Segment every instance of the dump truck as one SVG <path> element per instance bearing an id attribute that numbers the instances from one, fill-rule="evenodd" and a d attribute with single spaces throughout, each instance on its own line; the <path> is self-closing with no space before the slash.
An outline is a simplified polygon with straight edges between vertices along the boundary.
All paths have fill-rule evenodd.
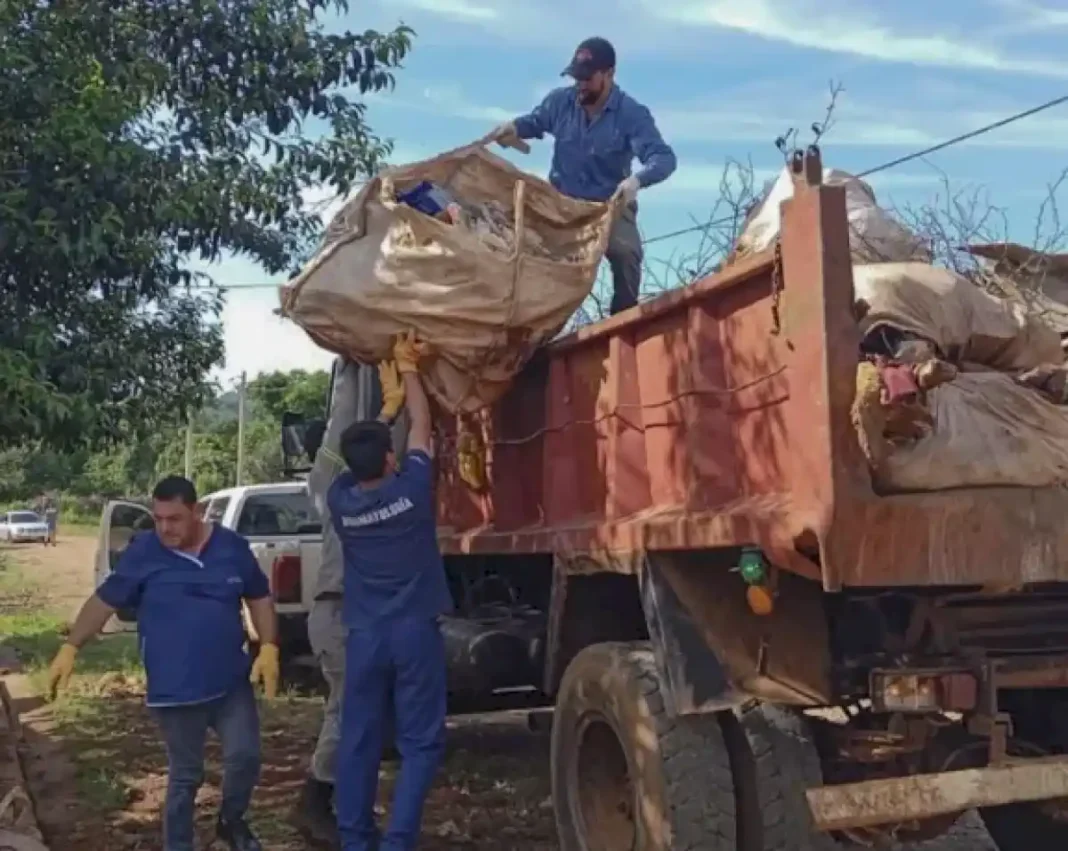
<path id="1" fill-rule="evenodd" d="M 553 801 L 562 851 L 725 849 L 779 851 L 918 841 L 945 833 L 964 812 L 977 808 L 1000 851 L 1064 851 L 1068 841 L 1068 490 L 995 487 L 886 495 L 877 493 L 850 419 L 859 355 L 844 190 L 822 184 L 818 150 L 793 157 L 794 197 L 783 205 L 782 232 L 773 250 L 734 260 L 716 274 L 564 336 L 538 353 L 496 405 L 478 415 L 436 417 L 439 537 L 451 582 L 470 575 L 499 577 L 504 599 L 544 613 L 544 641 L 536 643 L 532 682 L 554 705 L 551 748 Z M 462 470 L 472 439 L 481 446 L 484 482 Z"/>

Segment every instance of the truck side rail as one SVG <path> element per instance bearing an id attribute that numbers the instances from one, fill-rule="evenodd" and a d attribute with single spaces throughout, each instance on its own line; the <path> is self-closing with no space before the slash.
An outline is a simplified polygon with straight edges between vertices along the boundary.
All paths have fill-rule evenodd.
<path id="1" fill-rule="evenodd" d="M 782 241 L 771 251 L 734 260 L 717 274 L 568 335 L 537 355 L 501 402 L 485 415 L 447 422 L 440 448 L 439 519 L 443 549 L 449 553 L 550 553 L 608 559 L 620 572 L 636 572 L 642 552 L 758 545 L 783 567 L 820 579 L 818 552 L 836 515 L 836 493 L 847 484 L 851 492 L 871 486 L 849 421 L 859 337 L 852 312 L 852 284 L 844 190 L 820 185 L 818 154 L 795 161 L 795 197 L 784 205 Z M 485 446 L 488 485 L 480 493 L 458 474 L 463 431 Z"/>

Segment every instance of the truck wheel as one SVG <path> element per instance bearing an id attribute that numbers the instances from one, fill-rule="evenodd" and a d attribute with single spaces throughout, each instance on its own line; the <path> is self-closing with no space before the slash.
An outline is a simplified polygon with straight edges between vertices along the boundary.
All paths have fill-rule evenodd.
<path id="1" fill-rule="evenodd" d="M 725 738 L 731 754 L 738 794 L 738 851 L 830 851 L 842 848 L 833 837 L 815 829 L 805 794 L 805 789 L 822 785 L 822 770 L 818 754 L 804 719 L 799 713 L 767 704 L 758 704 L 723 715 Z"/>
<path id="2" fill-rule="evenodd" d="M 552 732 L 551 763 L 553 801 L 561 851 L 716 851 L 735 848 L 735 801 L 730 765 L 717 716 L 668 717 L 651 649 L 646 642 L 596 644 L 581 651 L 566 669 L 559 689 Z"/>
<path id="3" fill-rule="evenodd" d="M 1068 847 L 1068 819 L 1055 817 L 1052 813 L 1045 811 L 1041 803 L 1022 803 L 1005 806 L 981 809 L 980 814 L 989 834 L 1000 851 L 1065 851 Z"/>

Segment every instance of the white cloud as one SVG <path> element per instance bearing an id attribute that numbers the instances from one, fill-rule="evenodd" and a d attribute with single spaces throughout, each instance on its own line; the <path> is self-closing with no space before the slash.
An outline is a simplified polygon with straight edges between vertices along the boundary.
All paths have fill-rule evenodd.
<path id="1" fill-rule="evenodd" d="M 811 98 L 797 98 L 781 88 L 776 92 L 761 92 L 725 100 L 707 100 L 654 107 L 654 115 L 665 138 L 672 144 L 710 142 L 759 143 L 770 148 L 776 138 L 792 127 L 801 128 L 801 142 L 808 138 L 807 128 L 814 118 L 820 118 L 826 105 Z M 956 107 L 902 108 L 887 102 L 867 105 L 850 100 L 848 88 L 836 107 L 833 126 L 824 142 L 831 146 L 865 146 L 923 148 L 1001 120 L 1020 108 L 1020 103 L 1008 103 L 999 111 L 985 103 L 982 110 L 959 107 L 962 98 L 988 100 L 977 90 L 955 95 Z M 486 133 L 493 126 L 521 114 L 523 108 L 473 103 L 458 84 L 443 84 L 424 87 L 419 97 L 382 100 L 382 106 L 462 119 L 480 124 Z M 1061 149 L 1068 134 L 1068 120 L 1049 111 L 961 143 L 968 146 L 1021 148 L 1043 150 Z M 417 157 L 392 157 L 393 162 L 406 162 L 432 155 L 428 151 Z"/>
<path id="2" fill-rule="evenodd" d="M 498 106 L 480 105 L 472 103 L 465 98 L 461 86 L 453 84 L 427 86 L 422 93 L 422 99 L 414 103 L 415 108 L 469 120 L 482 122 L 488 125 L 487 132 L 496 125 L 514 118 L 518 113 Z"/>
<path id="3" fill-rule="evenodd" d="M 727 29 L 799 47 L 858 56 L 869 59 L 919 65 L 980 69 L 1068 79 L 1068 65 L 1051 59 L 1009 56 L 992 47 L 964 37 L 960 38 L 936 34 L 913 35 L 900 33 L 881 23 L 856 17 L 856 13 L 845 8 L 826 9 L 826 3 L 788 3 L 784 0 L 641 0 L 652 14 L 684 26 L 706 26 Z"/>
<path id="4" fill-rule="evenodd" d="M 224 380 L 238 376 L 244 370 L 251 378 L 262 372 L 296 369 L 328 369 L 334 356 L 315 345 L 296 324 L 275 314 L 278 303 L 277 291 L 272 289 L 258 289 L 245 292 L 237 290 L 228 293 L 223 315 L 224 340 L 226 355 L 225 365 L 220 371 L 220 377 Z"/>
<path id="5" fill-rule="evenodd" d="M 385 5 L 401 6 L 428 12 L 443 17 L 455 19 L 462 21 L 490 21 L 499 18 L 499 11 L 491 6 L 478 4 L 464 0 L 393 0 Z"/>
<path id="6" fill-rule="evenodd" d="M 260 372 L 301 368 L 316 369 L 328 367 L 332 356 L 317 347 L 296 324 L 274 313 L 279 306 L 278 286 L 286 279 L 284 275 L 270 276 L 256 263 L 247 258 L 228 255 L 217 262 L 209 264 L 194 262 L 191 266 L 212 275 L 217 284 L 225 289 L 225 304 L 221 319 L 225 351 L 225 364 L 214 371 L 213 377 L 225 383 L 231 381 L 245 371 L 251 379 Z"/>
<path id="7" fill-rule="evenodd" d="M 985 105 L 983 109 L 952 107 L 903 108 L 890 103 L 863 105 L 844 99 L 837 105 L 833 123 L 823 143 L 825 147 L 847 146 L 864 147 L 870 146 L 921 149 L 992 124 L 1020 110 L 1020 103 L 1007 103 L 1002 110 Z M 815 102 L 794 101 L 788 106 L 781 105 L 784 101 L 772 100 L 763 107 L 706 101 L 657 109 L 655 115 L 665 138 L 674 144 L 706 142 L 760 142 L 767 146 L 791 127 L 799 128 L 802 143 L 809 138 L 808 125 L 824 108 Z M 1030 117 L 959 143 L 963 146 L 1044 150 L 1060 150 L 1068 136 L 1068 120 L 1051 111 Z"/>
<path id="8" fill-rule="evenodd" d="M 499 106 L 478 104 L 467 99 L 459 85 L 452 83 L 435 83 L 424 87 L 418 95 L 401 97 L 393 96 L 386 97 L 376 93 L 365 96 L 364 100 L 378 109 L 386 110 L 395 109 L 406 110 L 433 115 L 463 119 L 483 124 L 486 134 L 497 125 L 513 118 L 520 113 Z"/>
<path id="9" fill-rule="evenodd" d="M 739 185 L 739 172 L 735 165 L 724 162 L 694 162 L 683 159 L 680 163 L 675 173 L 665 182 L 642 192 L 642 196 L 650 199 L 663 200 L 669 197 L 673 199 L 685 195 L 701 195 L 713 202 L 717 196 L 725 177 L 732 186 Z M 777 169 L 755 168 L 752 175 L 755 187 L 759 192 L 765 181 L 776 179 L 778 173 Z"/>
<path id="10" fill-rule="evenodd" d="M 1062 28 L 1068 27 L 1068 9 L 1062 9 L 1048 8 L 1032 5 L 1028 8 L 1032 15 L 1036 26 Z"/>
<path id="11" fill-rule="evenodd" d="M 700 195 L 712 202 L 719 196 L 725 174 L 730 185 L 736 188 L 740 185 L 738 165 L 721 162 L 688 162 L 684 160 L 668 181 L 644 191 L 642 195 L 650 201 L 660 203 L 679 200 L 684 196 Z M 899 172 L 893 171 L 875 175 L 865 180 L 877 191 L 931 187 L 942 182 L 942 175 L 933 169 L 925 171 Z M 751 181 L 755 191 L 758 195 L 765 183 L 778 177 L 780 170 L 773 168 L 753 168 Z M 835 167 L 834 161 L 826 164 Z"/>
<path id="12" fill-rule="evenodd" d="M 996 0 L 997 5 L 1003 8 L 1009 15 L 1009 19 L 1000 28 L 1002 33 L 1015 34 L 1035 32 L 1068 27 L 1068 10 L 1046 7 L 1027 0 Z"/>

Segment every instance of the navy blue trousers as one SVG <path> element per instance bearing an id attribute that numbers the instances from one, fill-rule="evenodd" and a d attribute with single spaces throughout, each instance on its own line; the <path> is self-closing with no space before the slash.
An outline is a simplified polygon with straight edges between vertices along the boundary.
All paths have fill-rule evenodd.
<path id="1" fill-rule="evenodd" d="M 335 802 L 343 851 L 413 851 L 419 838 L 423 806 L 444 754 L 446 707 L 446 664 L 442 635 L 435 619 L 396 619 L 365 628 L 350 629 L 347 638 L 340 742 L 337 754 Z M 388 713 L 393 708 L 397 747 L 401 761 L 388 828 L 379 846 L 374 811 Z"/>

